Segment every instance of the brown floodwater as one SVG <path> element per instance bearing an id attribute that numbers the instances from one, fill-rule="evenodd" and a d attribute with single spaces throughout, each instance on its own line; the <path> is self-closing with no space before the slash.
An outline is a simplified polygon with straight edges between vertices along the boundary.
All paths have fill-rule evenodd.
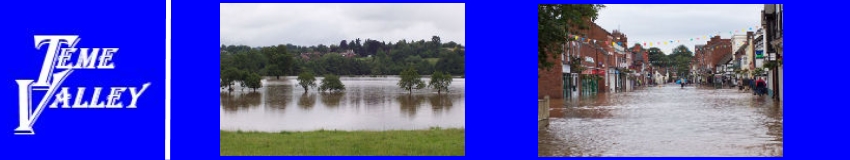
<path id="1" fill-rule="evenodd" d="M 735 89 L 714 89 L 695 87 L 680 88 L 680 86 L 668 85 L 669 86 L 646 88 L 624 93 L 601 93 L 596 96 L 575 99 L 562 103 L 554 103 L 551 110 L 550 127 L 538 131 L 538 156 L 783 156 L 783 125 L 782 110 L 778 103 L 765 96 L 760 97 Z"/>
<path id="2" fill-rule="evenodd" d="M 465 79 L 459 78 L 454 78 L 447 94 L 445 91 L 440 94 L 431 89 L 416 90 L 410 95 L 396 85 L 399 79 L 396 75 L 386 77 L 339 77 L 347 89 L 338 93 L 320 93 L 314 88 L 310 88 L 306 94 L 303 88 L 297 85 L 296 77 L 281 77 L 277 79 L 273 77 L 268 77 L 263 80 L 263 87 L 254 92 L 249 89 L 242 90 L 236 82 L 235 91 L 231 92 L 222 89 L 220 93 L 221 112 L 220 117 L 220 130 L 266 131 L 270 132 L 285 131 L 307 131 L 323 129 L 328 130 L 403 130 L 426 129 L 431 127 L 454 128 L 465 128 L 465 102 L 464 93 Z M 429 81 L 429 77 L 423 77 L 422 81 Z M 317 84 L 323 78 L 317 77 Z"/>

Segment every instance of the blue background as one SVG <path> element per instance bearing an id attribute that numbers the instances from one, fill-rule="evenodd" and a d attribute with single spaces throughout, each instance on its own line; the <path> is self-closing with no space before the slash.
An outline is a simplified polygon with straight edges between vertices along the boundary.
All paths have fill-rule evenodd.
<path id="1" fill-rule="evenodd" d="M 0 63 L 2 91 L 0 113 L 0 141 L 3 145 L 0 159 L 45 158 L 79 159 L 85 157 L 131 159 L 163 159 L 164 117 L 161 99 L 144 99 L 136 110 L 74 110 L 46 109 L 35 126 L 36 136 L 12 136 L 12 130 L 17 126 L 16 87 L 13 79 L 34 78 L 39 70 L 43 54 L 33 49 L 32 34 L 80 34 L 82 38 L 79 47 L 121 47 L 115 59 L 118 69 L 111 71 L 93 71 L 88 78 L 65 83 L 71 87 L 76 83 L 88 86 L 138 86 L 145 80 L 153 83 L 142 97 L 163 97 L 164 44 L 163 3 L 150 1 L 105 3 L 40 2 L 7 2 L 0 6 L 0 31 L 4 61 Z M 521 119 L 532 119 L 536 113 L 533 102 L 536 95 L 536 18 L 538 3 L 591 3 L 590 1 L 522 1 L 518 2 L 466 1 L 467 77 L 466 157 L 437 157 L 441 159 L 530 159 L 536 157 L 536 138 L 534 124 Z M 848 86 L 843 84 L 848 75 L 845 71 L 846 64 L 843 28 L 847 13 L 846 5 L 836 1 L 824 3 L 786 3 L 787 18 L 785 22 L 785 61 L 785 99 L 784 157 L 793 159 L 825 158 L 845 155 L 847 141 L 846 134 L 848 106 L 846 101 Z M 209 101 L 218 98 L 218 51 L 217 2 L 187 1 L 172 2 L 172 126 L 171 159 L 280 159 L 280 157 L 219 157 L 217 101 Z M 592 3 L 679 3 L 684 1 L 593 1 Z M 285 157 L 289 159 L 334 159 L 339 157 Z M 712 1 L 712 3 L 742 3 L 742 1 Z M 433 159 L 433 157 L 404 157 L 408 159 Z M 376 159 L 375 157 L 344 157 L 355 159 Z M 393 159 L 398 157 L 377 157 L 377 159 Z M 82 72 L 72 76 L 85 76 Z"/>
<path id="2" fill-rule="evenodd" d="M 685 1 L 527 1 L 509 2 L 487 1 L 465 1 L 467 50 L 466 65 L 466 104 L 466 157 L 403 157 L 409 159 L 531 159 L 537 157 L 537 150 L 535 126 L 531 120 L 537 114 L 533 102 L 536 97 L 536 83 L 537 11 L 538 3 L 681 3 Z M 784 95 L 789 98 L 785 101 L 784 148 L 784 158 L 803 159 L 844 155 L 847 142 L 843 129 L 848 121 L 844 118 L 849 109 L 843 99 L 848 99 L 842 91 L 849 87 L 842 85 L 847 73 L 842 72 L 842 58 L 827 58 L 831 56 L 842 57 L 843 39 L 838 28 L 842 27 L 846 8 L 840 7 L 842 2 L 824 3 L 792 3 L 785 6 L 788 13 L 785 22 L 785 43 L 789 44 L 785 49 Z M 216 11 L 215 3 L 174 2 L 173 6 L 174 86 L 174 96 L 191 94 L 197 97 L 212 98 L 217 95 L 214 87 L 196 87 L 218 85 L 216 69 L 200 70 L 195 67 L 212 68 L 218 65 L 217 51 L 220 46 L 216 41 L 216 17 L 212 16 Z M 174 109 L 172 151 L 172 159 L 283 159 L 279 157 L 219 157 L 217 134 L 200 134 L 216 132 L 215 119 L 215 109 L 182 108 L 178 106 L 215 106 L 215 101 L 198 101 L 176 98 L 173 101 Z M 341 157 L 283 157 L 287 159 L 337 159 Z M 348 159 L 395 159 L 399 157 L 342 157 Z M 743 1 L 713 1 L 710 3 L 743 3 Z M 201 78 L 210 80 L 194 81 Z"/>
<path id="3" fill-rule="evenodd" d="M 165 36 L 165 9 L 162 2 L 111 3 L 107 2 L 87 3 L 75 3 L 59 1 L 35 1 L 31 2 L 11 1 L 0 4 L 0 41 L 2 45 L 0 69 L 0 115 L 0 159 L 163 159 L 165 155 L 165 102 L 164 98 L 165 94 L 165 48 L 164 44 Z M 83 99 L 88 102 L 95 87 L 103 87 L 100 97 L 106 97 L 110 87 L 138 87 L 147 82 L 152 83 L 139 98 L 136 109 L 44 109 L 34 126 L 35 135 L 28 136 L 14 135 L 14 130 L 18 125 L 17 85 L 14 79 L 37 79 L 46 53 L 46 46 L 36 50 L 33 35 L 80 35 L 76 48 L 120 48 L 113 56 L 114 70 L 75 70 L 61 86 L 68 87 L 71 94 L 75 96 L 76 87 L 87 87 L 87 93 Z M 124 105 L 128 105 L 131 99 L 129 89 L 120 97 Z"/>

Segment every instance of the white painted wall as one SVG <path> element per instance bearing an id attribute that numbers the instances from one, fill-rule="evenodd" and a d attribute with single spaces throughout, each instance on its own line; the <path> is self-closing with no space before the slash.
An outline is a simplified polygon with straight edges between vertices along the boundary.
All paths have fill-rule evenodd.
<path id="1" fill-rule="evenodd" d="M 741 47 L 746 41 L 746 33 L 743 34 L 745 35 L 739 35 L 741 34 L 735 35 L 732 36 L 731 42 L 733 46 L 733 51 L 737 51 L 737 49 Z"/>

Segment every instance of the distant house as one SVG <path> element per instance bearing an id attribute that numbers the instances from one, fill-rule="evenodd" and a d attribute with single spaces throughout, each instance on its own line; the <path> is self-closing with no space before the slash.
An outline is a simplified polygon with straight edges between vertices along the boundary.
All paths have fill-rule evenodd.
<path id="1" fill-rule="evenodd" d="M 347 51 L 340 53 L 340 55 L 346 58 L 351 58 L 356 57 L 356 53 L 352 50 L 347 50 Z"/>

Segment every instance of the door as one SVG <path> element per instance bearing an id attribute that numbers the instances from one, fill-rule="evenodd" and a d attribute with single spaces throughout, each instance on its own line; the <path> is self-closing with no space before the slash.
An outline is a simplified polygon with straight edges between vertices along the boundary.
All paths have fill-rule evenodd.
<path id="1" fill-rule="evenodd" d="M 571 96 L 572 95 L 578 95 L 579 91 L 577 90 L 579 89 L 578 84 L 579 77 L 578 73 L 572 73 L 571 76 L 571 85 L 570 92 L 572 92 Z"/>
<path id="2" fill-rule="evenodd" d="M 563 73 L 562 76 L 562 82 L 563 86 L 562 90 L 564 99 L 568 99 L 571 95 L 571 91 L 568 89 L 572 87 L 571 86 L 570 80 L 572 79 L 568 76 L 570 76 L 570 73 Z"/>

